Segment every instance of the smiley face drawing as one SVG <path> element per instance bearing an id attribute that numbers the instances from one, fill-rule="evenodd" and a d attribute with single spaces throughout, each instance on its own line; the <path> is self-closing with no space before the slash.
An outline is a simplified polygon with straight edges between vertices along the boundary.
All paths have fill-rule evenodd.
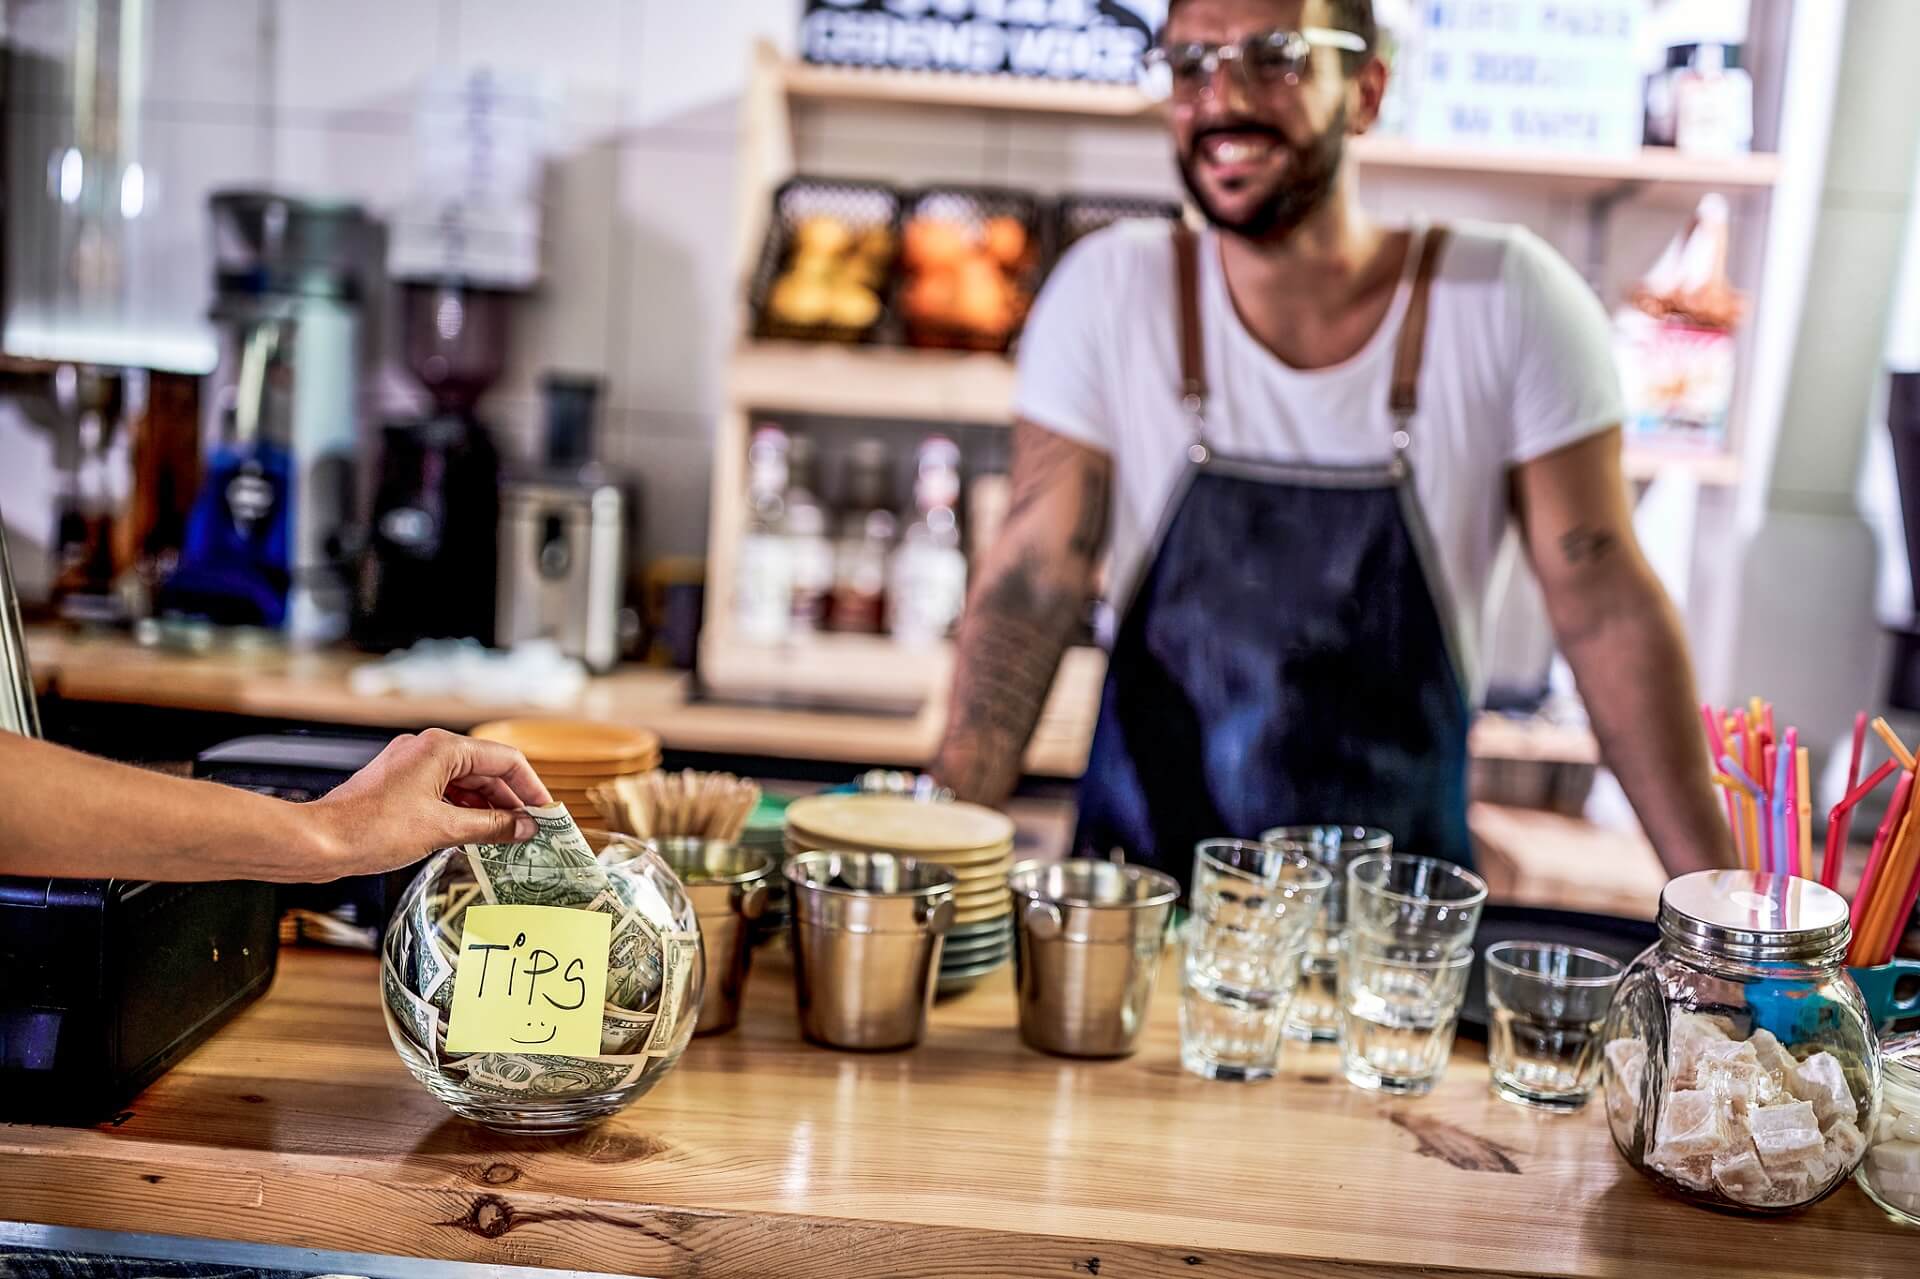
<path id="1" fill-rule="evenodd" d="M 549 1043 L 557 1034 L 559 1026 L 542 1021 L 527 1020 L 524 1024 L 530 1034 L 538 1034 L 537 1028 L 545 1028 L 545 1034 L 537 1038 L 522 1038 L 518 1036 L 509 1036 L 514 1043 L 531 1046 Z"/>

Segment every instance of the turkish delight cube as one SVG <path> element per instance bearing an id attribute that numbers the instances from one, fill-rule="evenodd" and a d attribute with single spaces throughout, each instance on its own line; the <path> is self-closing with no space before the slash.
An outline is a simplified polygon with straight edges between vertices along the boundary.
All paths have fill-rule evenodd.
<path id="1" fill-rule="evenodd" d="M 1712 1173 L 1715 1186 L 1724 1194 L 1738 1202 L 1750 1204 L 1760 1203 L 1771 1190 L 1773 1181 L 1753 1150 L 1749 1148 L 1712 1159 Z"/>
<path id="2" fill-rule="evenodd" d="M 1799 1065 L 1797 1070 L 1787 1076 L 1787 1086 L 1798 1099 L 1812 1104 L 1820 1123 L 1824 1125 L 1843 1117 L 1851 1121 L 1857 1116 L 1857 1106 L 1847 1085 L 1844 1068 L 1832 1054 L 1823 1051 L 1812 1055 Z"/>
<path id="3" fill-rule="evenodd" d="M 1652 1158 L 1670 1164 L 1697 1156 L 1710 1156 L 1726 1153 L 1734 1146 L 1734 1136 L 1728 1124 L 1729 1107 L 1707 1092 L 1696 1090 L 1679 1090 L 1670 1094 L 1659 1119 Z"/>
<path id="4" fill-rule="evenodd" d="M 1811 1103 L 1805 1101 L 1766 1107 L 1757 1107 L 1746 1116 L 1754 1148 L 1769 1171 L 1777 1177 L 1793 1168 L 1805 1165 L 1810 1158 L 1824 1154 L 1824 1143 Z"/>
<path id="5" fill-rule="evenodd" d="M 1739 1058 L 1729 1059 L 1704 1052 L 1695 1067 L 1695 1087 L 1729 1103 L 1735 1115 L 1744 1115 L 1751 1104 L 1763 1104 L 1771 1097 L 1761 1097 L 1767 1077 L 1755 1061 Z"/>
<path id="6" fill-rule="evenodd" d="M 1891 1173 L 1920 1175 L 1920 1143 L 1901 1140 L 1884 1141 L 1871 1150 L 1870 1159 L 1874 1169 Z"/>
<path id="7" fill-rule="evenodd" d="M 1829 1178 L 1850 1173 L 1860 1162 L 1865 1152 L 1866 1137 L 1850 1119 L 1840 1118 L 1829 1125 L 1824 1134 L 1825 1161 Z"/>
<path id="8" fill-rule="evenodd" d="M 1679 1011 L 1672 1015 L 1669 1026 L 1669 1077 L 1674 1087 L 1683 1090 L 1694 1087 L 1696 1065 L 1703 1050 L 1710 1045 L 1731 1042 L 1721 1020 L 1706 1015 Z"/>

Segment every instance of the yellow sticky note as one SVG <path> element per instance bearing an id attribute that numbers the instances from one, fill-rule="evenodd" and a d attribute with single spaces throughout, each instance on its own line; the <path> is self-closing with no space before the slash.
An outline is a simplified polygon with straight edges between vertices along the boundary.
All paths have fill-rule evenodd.
<path id="1" fill-rule="evenodd" d="M 611 917 L 603 912 L 552 906 L 473 904 L 466 909 L 446 1045 L 448 1053 L 506 1052 L 591 1056 L 599 1053 L 607 980 Z"/>

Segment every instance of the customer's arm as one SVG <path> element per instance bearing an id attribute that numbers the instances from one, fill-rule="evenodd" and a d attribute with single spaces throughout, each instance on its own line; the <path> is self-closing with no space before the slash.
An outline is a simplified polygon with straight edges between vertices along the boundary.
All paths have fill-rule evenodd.
<path id="1" fill-rule="evenodd" d="M 1111 480 L 1109 456 L 1024 420 L 1015 425 L 1009 514 L 997 539 L 978 568 L 961 625 L 945 739 L 931 768 L 936 778 L 963 798 L 996 805 L 1006 800 L 1020 777 L 1023 757 L 1062 657 L 1088 600 L 1105 531 Z"/>
<path id="2" fill-rule="evenodd" d="M 365 768 L 322 799 L 298 805 L 207 781 L 183 780 L 0 731 L 0 874 L 177 881 L 243 878 L 287 882 L 320 881 L 403 866 L 439 847 L 467 842 L 501 842 L 532 837 L 534 826 L 523 805 L 549 802 L 549 794 L 517 750 L 436 730 L 396 738 Z"/>
<path id="3" fill-rule="evenodd" d="M 1669 873 L 1735 864 L 1731 836 L 1715 798 L 1697 712 L 1697 694 L 1679 618 L 1636 543 L 1621 465 L 1621 438 L 1618 429 L 1606 431 L 1522 465 L 1514 471 L 1514 502 L 1558 642 L 1574 673 L 1606 761 L 1619 780 Z"/>

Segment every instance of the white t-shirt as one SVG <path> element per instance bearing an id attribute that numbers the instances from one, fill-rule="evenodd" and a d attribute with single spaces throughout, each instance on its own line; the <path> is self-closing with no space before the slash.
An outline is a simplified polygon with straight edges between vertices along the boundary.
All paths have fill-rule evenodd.
<path id="1" fill-rule="evenodd" d="M 1409 428 L 1416 490 L 1439 552 L 1468 661 L 1469 696 L 1478 697 L 1485 606 L 1508 526 L 1507 470 L 1622 421 L 1623 407 L 1603 307 L 1565 260 L 1523 227 L 1456 222 L 1432 285 L 1417 412 Z M 1034 305 L 1019 346 L 1017 416 L 1108 453 L 1115 464 L 1109 590 L 1118 598 L 1134 583 L 1191 440 L 1189 421 L 1181 406 L 1172 240 L 1164 222 L 1128 222 L 1088 236 L 1065 254 Z M 1336 366 L 1303 371 L 1284 364 L 1245 329 L 1229 298 L 1214 232 L 1200 235 L 1200 306 L 1208 387 L 1207 442 L 1221 454 L 1330 465 L 1375 462 L 1390 458 L 1393 427 L 1388 401 L 1393 352 L 1408 299 L 1413 252 L 1384 322 L 1358 353 Z"/>

